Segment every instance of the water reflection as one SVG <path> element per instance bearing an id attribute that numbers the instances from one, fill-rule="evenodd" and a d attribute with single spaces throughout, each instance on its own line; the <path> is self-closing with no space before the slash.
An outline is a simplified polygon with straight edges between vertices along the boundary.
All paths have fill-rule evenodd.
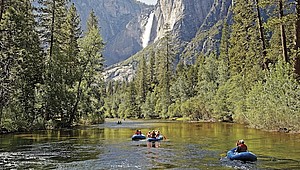
<path id="1" fill-rule="evenodd" d="M 116 124 L 116 121 L 110 122 L 96 126 L 85 128 L 71 129 L 66 129 L 55 131 L 40 131 L 32 133 L 25 133 L 0 135 L 0 169 L 218 169 L 222 170 L 227 169 L 300 169 L 300 147 L 298 144 L 300 141 L 300 136 L 296 134 L 285 134 L 273 132 L 267 132 L 246 128 L 241 125 L 221 123 L 197 123 L 146 121 L 137 121 L 123 120 L 121 124 Z M 250 150 L 258 156 L 258 161 L 253 163 L 243 163 L 239 161 L 231 161 L 225 158 L 228 150 L 234 147 L 237 139 L 244 139 Z M 131 138 L 136 129 L 140 129 L 144 132 L 158 128 L 167 139 L 157 142 L 147 142 L 146 140 L 132 141 Z"/>
<path id="2" fill-rule="evenodd" d="M 147 147 L 149 148 L 153 148 L 151 147 L 155 148 L 159 148 L 160 146 L 160 142 L 147 142 Z"/>

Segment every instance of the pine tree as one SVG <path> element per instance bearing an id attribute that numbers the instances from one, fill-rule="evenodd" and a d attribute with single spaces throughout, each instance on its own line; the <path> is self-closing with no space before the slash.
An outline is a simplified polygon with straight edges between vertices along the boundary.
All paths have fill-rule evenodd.
<path id="1" fill-rule="evenodd" d="M 159 84 L 158 85 L 160 99 L 157 107 L 156 108 L 162 110 L 157 112 L 161 113 L 161 117 L 165 117 L 168 110 L 168 108 L 171 103 L 170 89 L 171 85 L 171 80 L 173 76 L 174 70 L 174 65 L 176 53 L 176 49 L 175 45 L 171 44 L 172 36 L 168 25 L 166 25 L 165 28 L 165 35 L 161 40 L 160 44 L 160 48 L 161 48 L 158 54 L 158 63 L 157 74 Z"/>
<path id="2" fill-rule="evenodd" d="M 37 118 L 38 108 L 41 103 L 37 103 L 37 95 L 36 91 L 39 91 L 39 85 L 43 82 L 42 78 L 43 68 L 43 59 L 40 53 L 40 46 L 37 34 L 35 30 L 36 25 L 32 11 L 33 9 L 29 0 L 21 0 L 19 1 L 13 1 L 9 3 L 7 2 L 6 10 L 3 10 L 2 18 L 0 22 L 0 30 L 4 30 L 0 34 L 1 50 L 0 54 L 1 58 L 1 77 L 0 83 L 1 89 L 1 104 L 0 121 L 3 116 L 4 111 L 7 110 L 5 118 L 12 120 L 15 128 L 10 130 L 24 129 L 25 130 L 31 128 Z"/>
<path id="3" fill-rule="evenodd" d="M 86 22 L 87 32 L 93 31 L 91 30 L 95 29 L 98 29 L 99 23 L 98 25 L 98 20 L 95 14 L 93 8 L 92 11 L 90 13 L 87 23 Z"/>
<path id="4" fill-rule="evenodd" d="M 56 47 L 60 43 L 58 39 L 57 38 L 61 33 L 62 24 L 64 23 L 66 15 L 67 7 L 67 2 L 70 0 L 38 0 L 39 5 L 38 9 L 40 28 L 39 28 L 41 36 L 41 39 L 43 43 L 43 46 L 46 47 L 49 62 L 50 64 L 54 53 L 54 51 Z"/>
<path id="5" fill-rule="evenodd" d="M 138 71 L 137 70 L 136 80 L 137 98 L 139 105 L 143 104 L 145 102 L 148 88 L 147 71 L 148 73 L 147 68 L 146 61 L 145 57 L 143 57 L 139 64 Z"/>
<path id="6" fill-rule="evenodd" d="M 180 73 L 178 69 L 177 71 L 177 75 L 172 82 L 172 84 L 170 88 L 170 93 L 172 100 L 173 103 L 180 103 L 185 101 L 189 98 L 188 93 L 188 91 L 191 86 L 189 86 L 187 79 L 187 72 L 181 68 Z M 181 66 L 179 64 L 177 68 Z"/>
<path id="7" fill-rule="evenodd" d="M 266 23 L 266 25 L 271 36 L 269 49 L 267 49 L 268 55 L 268 59 L 271 59 L 271 63 L 275 63 L 278 60 L 284 59 L 287 62 L 292 62 L 292 58 L 294 51 L 293 52 L 294 45 L 293 38 L 295 37 L 294 26 L 295 22 L 294 7 L 291 7 L 291 2 L 284 0 L 277 1 L 269 0 L 261 0 L 261 6 L 267 9 L 269 17 Z"/>
<path id="8" fill-rule="evenodd" d="M 6 7 L 6 0 L 1 0 L 0 3 L 0 22 L 2 19 L 2 17 Z"/>
<path id="9" fill-rule="evenodd" d="M 261 46 L 259 43 L 259 35 L 257 27 L 255 20 L 256 19 L 255 14 L 255 10 L 254 5 L 252 0 L 248 0 L 244 1 L 236 1 L 234 5 L 233 11 L 234 15 L 234 22 L 232 26 L 232 31 L 230 41 L 231 48 L 229 50 L 229 56 L 231 72 L 231 75 L 241 74 L 251 81 L 252 79 L 258 77 L 253 73 L 255 73 L 253 69 L 258 65 L 262 64 L 261 53 Z"/>
<path id="10" fill-rule="evenodd" d="M 185 65 L 183 61 L 180 61 L 177 65 L 176 73 L 176 77 L 172 80 L 170 92 L 172 100 L 172 103 L 175 103 L 175 105 L 179 105 L 189 99 L 197 95 L 197 89 L 196 89 L 198 81 L 197 73 L 197 69 L 196 65 Z"/>
<path id="11" fill-rule="evenodd" d="M 230 47 L 229 36 L 230 36 L 229 31 L 229 27 L 227 23 L 225 23 L 222 30 L 222 34 L 220 46 L 220 53 L 218 63 L 219 61 L 218 74 L 218 86 L 220 86 L 224 84 L 230 78 L 229 69 L 230 65 L 229 60 L 229 56 L 228 51 Z"/>
<path id="12" fill-rule="evenodd" d="M 211 53 L 209 57 L 204 58 L 203 62 L 201 66 L 198 71 L 198 83 L 197 81 L 198 97 L 199 97 L 205 102 L 209 105 L 211 104 L 213 100 L 216 93 L 216 91 L 218 87 L 217 83 L 218 77 L 218 67 L 217 56 L 213 53 Z"/>
<path id="13" fill-rule="evenodd" d="M 228 52 L 230 65 L 230 85 L 226 83 L 226 86 L 232 88 L 228 90 L 228 101 L 233 104 L 232 112 L 238 114 L 235 118 L 239 118 L 243 119 L 243 114 L 246 110 L 245 105 L 246 94 L 248 93 L 252 86 L 254 82 L 261 79 L 263 59 L 261 53 L 262 55 L 263 50 L 260 42 L 259 31 L 256 20 L 256 14 L 257 14 L 254 2 L 253 0 L 240 0 L 235 2 L 233 9 L 233 18 L 234 22 L 231 28 L 230 43 L 230 47 Z"/>
<path id="14" fill-rule="evenodd" d="M 46 92 L 45 97 L 45 119 L 48 120 L 54 119 L 56 117 L 63 117 L 63 113 L 66 112 L 63 103 L 65 98 L 64 91 L 66 91 L 65 87 L 60 85 L 64 82 L 62 72 L 63 70 L 60 65 L 64 55 L 61 44 L 64 42 L 63 36 L 62 27 L 66 19 L 67 11 L 67 0 L 39 0 L 38 17 L 40 25 L 39 27 L 41 40 L 43 44 L 45 51 L 46 58 L 45 87 Z"/>
<path id="15" fill-rule="evenodd" d="M 155 93 L 148 91 L 146 98 L 146 100 L 144 104 L 142 105 L 141 110 L 142 108 L 143 117 L 146 118 L 153 118 L 158 117 L 158 114 L 155 113 L 155 108 L 156 98 Z"/>
<path id="16" fill-rule="evenodd" d="M 288 56 L 287 48 L 287 44 L 286 35 L 285 26 L 283 22 L 281 22 L 280 27 L 281 35 L 282 49 L 283 57 L 286 63 L 287 62 L 291 62 L 288 60 L 290 60 Z M 282 0 L 280 0 L 278 1 L 279 15 L 279 19 L 283 20 L 284 14 L 283 4 Z"/>
<path id="17" fill-rule="evenodd" d="M 16 30 L 13 28 L 17 28 L 17 23 L 18 17 L 16 14 L 17 12 L 16 5 L 8 4 L 4 5 L 2 1 L 1 6 L 1 15 L 0 30 L 4 30 L 0 32 L 1 52 L 0 50 L 1 59 L 0 66 L 1 71 L 0 94 L 0 103 L 1 101 L 0 108 L 0 121 L 2 118 L 5 110 L 9 105 L 11 101 L 13 96 L 11 93 L 15 85 L 14 80 L 16 80 L 16 74 L 14 70 L 17 66 L 18 57 L 17 48 L 17 40 L 18 36 Z M 6 10 L 3 10 L 5 6 Z"/>
<path id="18" fill-rule="evenodd" d="M 264 34 L 264 29 L 262 21 L 260 8 L 259 5 L 259 0 L 255 0 L 255 3 L 257 15 L 257 19 L 259 31 L 260 37 L 262 48 L 262 58 L 263 56 L 262 60 L 264 61 L 262 64 L 264 69 L 266 69 L 269 67 L 267 66 L 268 62 L 266 60 L 266 42 Z"/>
<path id="19" fill-rule="evenodd" d="M 130 117 L 141 118 L 141 114 L 140 109 L 138 105 L 137 97 L 137 93 L 135 83 L 135 81 L 129 83 L 129 87 L 126 94 L 127 94 L 126 101 L 127 108 L 125 113 L 126 117 Z"/>
<path id="20" fill-rule="evenodd" d="M 157 68 L 156 61 L 156 57 L 153 51 L 151 52 L 150 53 L 150 57 L 148 67 L 147 71 L 148 69 L 148 77 L 147 79 L 149 80 L 148 85 L 150 91 L 153 92 L 154 89 L 157 84 L 158 79 L 157 81 L 156 68 Z"/>
<path id="21" fill-rule="evenodd" d="M 74 107 L 75 108 L 79 107 L 80 113 L 82 115 L 93 118 L 93 117 L 100 118 L 99 120 L 103 121 L 103 112 L 101 111 L 104 104 L 103 96 L 104 90 L 104 84 L 102 75 L 104 59 L 103 58 L 102 53 L 104 46 L 103 40 L 100 34 L 99 26 L 94 24 L 97 24 L 97 19 L 92 11 L 87 22 L 88 23 L 94 23 L 89 25 L 88 26 L 86 32 L 84 33 L 84 37 L 80 39 L 80 44 L 79 42 L 80 50 L 80 57 L 79 61 L 80 63 L 80 67 L 79 72 L 80 72 L 78 85 L 77 86 L 77 96 L 76 103 Z"/>
<path id="22" fill-rule="evenodd" d="M 197 90 L 196 88 L 198 80 L 198 76 L 197 75 L 198 71 L 196 66 L 192 66 L 190 67 L 189 67 L 187 75 L 187 83 L 189 87 L 188 88 L 188 96 L 189 98 L 194 97 L 197 95 Z"/>
<path id="23" fill-rule="evenodd" d="M 295 72 L 299 78 L 300 76 L 300 54 L 299 56 L 300 50 L 300 0 L 295 0 L 296 4 L 296 12 L 295 29 L 295 40 L 294 44 L 295 42 L 294 50 L 296 51 L 295 62 L 294 66 Z"/>
<path id="24" fill-rule="evenodd" d="M 229 37 L 230 39 L 229 27 L 227 23 L 223 24 L 222 34 L 220 48 L 220 53 L 218 61 L 217 76 L 217 90 L 213 100 L 213 109 L 214 113 L 220 114 L 223 116 L 227 115 L 230 110 L 228 108 L 229 104 L 228 103 L 228 92 L 226 88 L 227 88 L 228 81 L 230 78 L 230 74 L 229 69 L 230 71 L 229 55 L 228 51 L 230 47 Z"/>
<path id="25" fill-rule="evenodd" d="M 109 81 L 107 85 L 106 94 L 107 92 L 108 97 L 112 96 L 114 93 L 114 88 L 113 90 L 114 86 L 114 82 L 113 81 Z"/>
<path id="26" fill-rule="evenodd" d="M 79 50 L 78 41 L 80 37 L 81 33 L 80 22 L 79 15 L 78 15 L 74 4 L 72 4 L 69 9 L 67 14 L 66 19 L 62 26 L 62 33 L 60 38 L 65 40 L 61 43 L 62 56 L 58 60 L 60 67 L 61 75 L 61 85 L 63 89 L 62 91 L 63 95 L 62 98 L 62 108 L 64 108 L 64 113 L 65 114 L 61 113 L 61 119 L 65 121 L 64 123 L 70 126 L 73 122 L 76 116 L 76 102 L 76 89 L 74 88 L 75 84 L 79 81 L 80 77 L 80 73 L 78 71 L 80 67 L 79 62 Z"/>

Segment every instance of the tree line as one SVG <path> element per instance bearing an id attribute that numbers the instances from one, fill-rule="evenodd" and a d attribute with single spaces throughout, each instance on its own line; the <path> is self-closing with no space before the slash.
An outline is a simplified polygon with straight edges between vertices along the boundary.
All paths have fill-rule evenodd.
<path id="1" fill-rule="evenodd" d="M 149 47 L 148 53 L 141 53 L 137 73 L 132 82 L 111 81 L 107 85 L 104 111 L 105 117 L 138 118 L 161 118 L 165 119 L 180 118 L 191 120 L 215 120 L 231 114 L 236 122 L 247 124 L 252 127 L 271 130 L 276 130 L 284 128 L 294 131 L 300 130 L 299 124 L 300 116 L 300 88 L 299 84 L 300 66 L 299 50 L 300 40 L 300 0 L 234 0 L 230 9 L 232 18 L 223 20 L 222 34 L 219 49 L 207 55 L 199 53 L 195 54 L 196 61 L 192 64 L 186 62 L 185 56 L 195 51 L 187 50 L 179 54 L 180 49 L 176 45 L 174 38 L 167 26 L 165 37 L 153 47 Z"/>
<path id="2" fill-rule="evenodd" d="M 141 53 L 137 73 L 131 82 L 122 82 L 114 81 L 104 82 L 102 75 L 103 67 L 103 59 L 102 52 L 104 45 L 96 16 L 92 10 L 86 24 L 88 28 L 83 32 L 80 26 L 80 20 L 74 4 L 70 4 L 68 0 L 38 0 L 33 7 L 31 0 L 0 0 L 0 55 L 1 59 L 0 100 L 0 128 L 9 131 L 21 131 L 37 129 L 68 127 L 80 124 L 86 124 L 103 122 L 105 117 L 130 118 L 160 118 L 164 119 L 181 118 L 192 120 L 213 120 L 231 114 L 236 122 L 244 123 L 256 128 L 271 129 L 287 128 L 295 131 L 299 130 L 300 102 L 299 78 L 300 72 L 299 48 L 300 42 L 300 0 L 234 0 L 231 9 L 232 19 L 223 20 L 222 36 L 219 49 L 209 55 L 198 53 L 193 56 L 197 60 L 192 64 L 186 62 L 186 55 L 192 51 L 187 50 L 182 53 L 178 42 L 166 24 L 165 31 L 165 36 L 145 53 Z"/>
<path id="3" fill-rule="evenodd" d="M 98 20 L 92 10 L 86 24 L 87 29 L 83 32 L 80 26 L 81 22 L 78 14 L 74 5 L 67 0 L 40 0 L 33 2 L 30 0 L 1 0 L 0 3 L 0 72 L 1 76 L 0 83 L 0 126 L 3 131 L 23 131 L 37 129 L 69 127 L 82 123 L 94 123 L 103 122 L 104 119 L 102 115 L 104 82 L 101 73 L 103 69 L 103 59 L 102 52 L 104 45 L 99 29 Z"/>

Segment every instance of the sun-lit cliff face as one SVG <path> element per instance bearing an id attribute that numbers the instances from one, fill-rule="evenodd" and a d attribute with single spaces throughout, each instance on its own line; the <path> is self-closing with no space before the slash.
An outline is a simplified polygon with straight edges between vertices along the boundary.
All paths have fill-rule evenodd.
<path id="1" fill-rule="evenodd" d="M 188 41 L 195 36 L 196 33 L 210 11 L 214 3 L 214 0 L 159 0 L 157 7 L 155 11 L 155 20 L 154 29 L 156 33 L 152 40 L 157 40 L 163 36 L 164 36 L 164 27 L 167 23 L 170 28 L 181 40 Z"/>
<path id="2" fill-rule="evenodd" d="M 208 29 L 221 19 L 221 16 L 225 16 L 229 5 L 230 5 L 232 0 L 159 0 L 155 6 L 147 5 L 136 0 L 90 0 L 86 1 L 78 0 L 72 0 L 75 4 L 81 17 L 83 29 L 85 26 L 86 21 L 91 10 L 93 9 L 99 20 L 99 24 L 101 28 L 101 34 L 106 44 L 104 52 L 105 64 L 108 66 L 115 64 L 127 59 L 147 46 L 157 41 L 164 36 L 166 24 L 168 25 L 171 32 L 182 44 L 188 44 L 199 32 L 202 27 L 202 31 Z M 208 42 L 209 38 L 207 41 L 201 43 L 199 46 L 211 45 L 212 42 Z"/>
<path id="3" fill-rule="evenodd" d="M 86 1 L 76 0 L 72 0 L 75 4 L 81 16 L 83 28 L 85 28 L 86 21 L 91 10 L 93 9 L 99 20 L 99 24 L 101 28 L 101 33 L 106 44 L 104 55 L 106 61 L 106 65 L 111 65 L 117 63 L 126 59 L 138 52 L 148 45 L 158 40 L 164 36 L 164 27 L 168 24 L 178 39 L 185 41 L 190 41 L 195 35 L 198 29 L 204 21 L 211 9 L 214 3 L 214 0 L 158 0 L 157 5 L 155 6 L 150 6 L 139 2 L 135 0 L 92 0 Z"/>
<path id="4" fill-rule="evenodd" d="M 144 13 L 135 20 L 130 21 L 132 28 L 138 29 L 134 33 L 140 33 L 139 37 L 140 41 L 137 43 L 141 51 L 146 45 L 150 45 L 159 40 L 163 37 L 166 31 L 166 25 L 170 26 L 168 31 L 171 31 L 173 36 L 175 36 L 179 43 L 179 46 L 183 49 L 200 52 L 200 51 L 205 53 L 216 49 L 220 39 L 222 23 L 224 19 L 227 19 L 232 0 L 159 0 L 155 8 L 151 9 Z M 136 62 L 130 63 L 126 62 L 126 64 L 119 63 L 106 69 L 108 70 L 112 69 L 116 71 L 108 71 L 104 74 L 106 78 L 120 80 L 129 80 L 135 72 L 134 68 L 136 68 Z M 130 32 L 133 30 L 129 29 L 124 32 Z M 128 69 L 132 69 L 132 71 L 128 71 Z M 138 25 L 134 24 L 138 23 Z"/>

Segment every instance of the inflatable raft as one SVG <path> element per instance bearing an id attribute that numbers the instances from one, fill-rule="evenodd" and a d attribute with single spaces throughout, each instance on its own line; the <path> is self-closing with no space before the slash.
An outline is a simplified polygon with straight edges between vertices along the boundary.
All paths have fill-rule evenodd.
<path id="1" fill-rule="evenodd" d="M 257 161 L 257 156 L 251 152 L 247 151 L 248 152 L 239 152 L 241 153 L 235 152 L 236 148 L 234 148 L 230 150 L 227 153 L 227 158 L 231 159 L 229 160 L 234 160 L 249 161 Z"/>
<path id="2" fill-rule="evenodd" d="M 150 142 L 163 140 L 163 136 L 161 135 L 155 138 L 147 138 L 147 141 Z"/>
<path id="3" fill-rule="evenodd" d="M 146 139 L 146 136 L 142 134 L 140 135 L 135 134 L 132 136 L 132 140 L 139 140 Z"/>

